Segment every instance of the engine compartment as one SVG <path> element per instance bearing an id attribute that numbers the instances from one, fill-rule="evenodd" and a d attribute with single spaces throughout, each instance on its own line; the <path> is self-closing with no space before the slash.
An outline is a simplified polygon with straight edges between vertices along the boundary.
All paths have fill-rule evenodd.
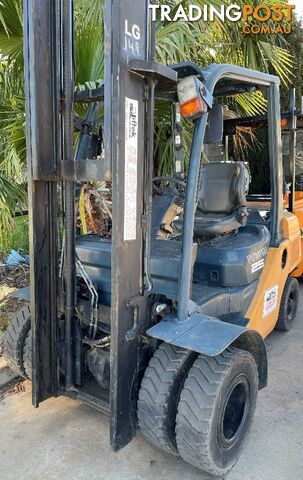
<path id="1" fill-rule="evenodd" d="M 200 245 L 194 244 L 193 253 L 193 281 L 211 286 L 229 287 L 234 286 L 246 286 L 254 282 L 260 277 L 270 242 L 270 233 L 265 225 L 248 225 L 234 234 L 219 237 L 209 242 Z M 95 235 L 87 235 L 77 238 L 77 255 L 92 281 L 96 286 L 102 297 L 102 304 L 110 306 L 111 298 L 111 240 L 102 238 Z M 181 242 L 176 240 L 162 240 L 158 239 L 152 241 L 151 270 L 153 281 L 153 294 L 161 293 L 172 299 L 176 297 L 179 268 L 181 256 Z"/>

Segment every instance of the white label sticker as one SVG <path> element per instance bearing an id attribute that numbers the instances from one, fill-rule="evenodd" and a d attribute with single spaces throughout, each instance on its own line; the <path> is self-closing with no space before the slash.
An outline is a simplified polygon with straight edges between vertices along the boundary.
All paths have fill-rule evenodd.
<path id="1" fill-rule="evenodd" d="M 126 114 L 125 123 L 125 191 L 124 224 L 124 241 L 131 241 L 136 240 L 137 222 L 137 179 L 138 149 L 138 101 L 130 99 L 126 97 L 125 104 L 125 116 Z"/>
<path id="2" fill-rule="evenodd" d="M 249 255 L 248 255 L 247 259 L 250 265 L 251 264 L 257 262 L 263 258 L 263 261 L 267 255 L 268 251 L 269 250 L 265 247 L 261 249 Z"/>
<path id="3" fill-rule="evenodd" d="M 279 287 L 275 286 L 269 290 L 265 292 L 264 300 L 263 313 L 263 317 L 265 317 L 271 313 L 276 309 L 278 301 L 278 293 Z"/>

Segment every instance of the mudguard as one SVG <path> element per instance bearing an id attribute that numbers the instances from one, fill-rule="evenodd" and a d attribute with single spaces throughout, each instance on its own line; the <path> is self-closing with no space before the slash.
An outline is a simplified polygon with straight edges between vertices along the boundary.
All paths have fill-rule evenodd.
<path id="1" fill-rule="evenodd" d="M 254 356 L 259 372 L 259 389 L 264 388 L 267 384 L 267 357 L 266 348 L 263 339 L 259 333 L 241 326 L 236 325 L 223 322 L 215 318 L 200 314 L 192 314 L 185 321 L 179 322 L 175 316 L 171 315 L 166 316 L 160 323 L 147 330 L 147 334 L 152 337 L 170 344 L 202 354 L 213 357 L 218 355 L 231 346 L 249 351 Z"/>

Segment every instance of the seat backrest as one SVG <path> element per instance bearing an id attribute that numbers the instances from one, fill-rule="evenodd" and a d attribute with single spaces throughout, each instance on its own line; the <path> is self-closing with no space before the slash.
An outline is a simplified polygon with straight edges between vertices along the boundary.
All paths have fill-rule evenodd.
<path id="1" fill-rule="evenodd" d="M 198 204 L 198 209 L 204 213 L 222 213 L 228 215 L 246 205 L 247 168 L 243 162 L 214 162 L 205 165 L 202 170 L 201 186 Z"/>

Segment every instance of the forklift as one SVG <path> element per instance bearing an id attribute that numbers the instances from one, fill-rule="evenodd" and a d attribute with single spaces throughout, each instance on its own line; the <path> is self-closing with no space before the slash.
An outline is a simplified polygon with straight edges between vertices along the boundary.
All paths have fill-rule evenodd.
<path id="1" fill-rule="evenodd" d="M 258 391 L 267 385 L 268 369 L 264 339 L 276 328 L 287 331 L 292 327 L 297 313 L 299 294 L 297 273 L 301 266 L 301 230 L 295 211 L 284 206 L 279 81 L 275 76 L 231 65 L 211 65 L 204 70 L 192 62 L 166 66 L 155 61 L 155 24 L 151 21 L 148 0 L 122 0 L 106 0 L 105 83 L 93 90 L 76 91 L 74 82 L 73 35 L 73 0 L 24 0 L 24 37 L 30 228 L 30 257 L 31 283 L 27 306 L 14 318 L 6 336 L 4 348 L 9 365 L 22 376 L 32 379 L 34 407 L 51 397 L 66 396 L 79 400 L 110 416 L 110 440 L 113 451 L 122 450 L 133 438 L 138 430 L 153 445 L 213 475 L 222 476 L 232 468 L 244 447 L 253 421 Z M 250 172 L 246 163 L 219 156 L 206 164 L 201 159 L 206 146 L 219 144 L 224 138 L 223 106 L 225 97 L 261 90 L 268 101 L 269 162 L 271 191 L 267 207 L 249 196 Z M 109 235 L 79 234 L 77 227 L 79 188 L 83 183 L 102 180 L 112 186 L 112 218 Z M 173 114 L 175 176 L 153 179 L 155 111 L 157 98 L 166 101 Z M 182 125 L 184 121 L 192 123 L 193 131 L 189 167 L 183 171 Z M 74 112 L 78 102 L 86 106 L 86 118 L 78 118 Z M 79 134 L 75 149 L 75 130 Z M 104 110 L 104 122 L 99 115 Z"/>

